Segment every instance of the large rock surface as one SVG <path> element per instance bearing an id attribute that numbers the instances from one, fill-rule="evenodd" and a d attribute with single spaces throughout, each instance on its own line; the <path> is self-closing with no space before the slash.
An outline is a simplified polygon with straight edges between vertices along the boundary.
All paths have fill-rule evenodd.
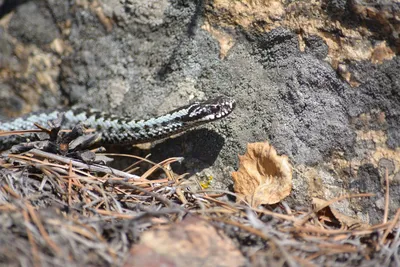
<path id="1" fill-rule="evenodd" d="M 233 115 L 222 121 L 158 145 L 151 152 L 155 161 L 170 156 L 185 156 L 186 161 L 176 169 L 181 172 L 212 174 L 215 178 L 214 187 L 227 188 L 232 184 L 230 174 L 237 166 L 237 154 L 243 154 L 247 143 L 268 140 L 281 153 L 287 154 L 296 168 L 292 200 L 299 205 L 305 204 L 313 197 L 330 199 L 345 193 L 372 192 L 378 194 L 374 198 L 341 202 L 337 208 L 351 215 L 357 215 L 370 223 L 376 223 L 383 212 L 383 170 L 388 167 L 391 200 L 390 209 L 393 214 L 400 205 L 400 105 L 399 12 L 399 3 L 367 5 L 362 1 L 323 1 L 319 3 L 297 3 L 283 4 L 279 1 L 167 1 L 116 0 L 102 1 L 48 1 L 4 1 L 1 8 L 12 12 L 0 12 L 0 95 L 0 117 L 5 118 L 40 109 L 79 104 L 137 117 L 146 117 L 160 114 L 195 99 L 204 99 L 221 94 L 235 97 L 239 105 Z"/>

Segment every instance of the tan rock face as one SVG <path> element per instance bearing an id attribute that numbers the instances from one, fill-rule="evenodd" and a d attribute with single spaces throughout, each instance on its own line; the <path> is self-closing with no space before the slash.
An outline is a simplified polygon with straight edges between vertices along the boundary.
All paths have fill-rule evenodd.
<path id="1" fill-rule="evenodd" d="M 0 99 L 10 99 L 7 104 L 0 107 L 0 112 L 9 116 L 16 116 L 40 109 L 43 105 L 48 106 L 54 106 L 62 102 L 59 82 L 60 68 L 62 61 L 61 57 L 66 56 L 71 53 L 72 49 L 68 42 L 64 38 L 68 36 L 70 24 L 60 22 L 60 31 L 52 20 L 50 12 L 40 9 L 41 5 L 27 3 L 26 5 L 22 5 L 13 12 L 0 19 L 1 35 L 1 47 L 8 46 L 7 51 L 0 51 L 0 83 L 2 93 Z M 10 85 L 10 91 L 4 85 L 4 84 Z"/>
<path id="2" fill-rule="evenodd" d="M 329 49 L 326 59 L 351 86 L 357 86 L 363 81 L 357 81 L 346 68 L 346 61 L 370 61 L 375 64 L 382 64 L 383 61 L 392 59 L 399 52 L 400 42 L 399 37 L 400 23 L 399 14 L 389 9 L 390 5 L 377 5 L 373 7 L 361 1 L 353 1 L 350 6 L 340 7 L 344 9 L 337 11 L 345 17 L 339 17 L 333 12 L 335 8 L 321 1 L 315 1 L 293 2 L 285 5 L 280 1 L 234 1 L 221 0 L 213 2 L 206 14 L 208 22 L 211 26 L 226 29 L 234 27 L 239 27 L 249 31 L 267 32 L 279 27 L 285 27 L 297 33 L 299 37 L 299 49 L 304 51 L 304 37 L 315 35 L 323 39 Z"/>

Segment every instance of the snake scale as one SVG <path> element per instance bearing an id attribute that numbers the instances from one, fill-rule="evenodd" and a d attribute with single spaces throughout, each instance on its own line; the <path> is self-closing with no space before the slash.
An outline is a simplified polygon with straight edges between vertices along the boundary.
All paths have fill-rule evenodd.
<path id="1" fill-rule="evenodd" d="M 48 113 L 39 113 L 30 115 L 5 122 L 0 122 L 0 131 L 13 131 L 35 129 L 34 122 L 45 127 L 49 121 L 57 119 L 60 113 L 63 112 L 63 119 L 62 128 L 69 129 L 82 122 L 87 127 L 93 129 L 98 133 L 102 133 L 99 142 L 103 144 L 140 144 L 165 138 L 190 129 L 203 124 L 223 118 L 230 114 L 235 107 L 235 100 L 224 96 L 220 96 L 203 102 L 197 102 L 181 107 L 161 116 L 148 119 L 149 120 L 133 120 L 128 117 L 121 117 L 92 109 L 73 108 L 65 111 L 55 111 Z M 7 149 L 16 143 L 21 142 L 21 138 L 14 136 L 0 137 L 0 151 Z M 29 134 L 28 139 L 35 140 L 35 134 Z"/>

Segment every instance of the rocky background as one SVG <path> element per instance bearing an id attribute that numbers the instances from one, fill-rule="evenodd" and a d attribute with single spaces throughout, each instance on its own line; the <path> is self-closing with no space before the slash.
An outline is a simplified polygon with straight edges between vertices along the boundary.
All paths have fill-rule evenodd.
<path id="1" fill-rule="evenodd" d="M 351 0 L 297 1 L 256 0 L 172 1 L 113 0 L 25 1 L 1 0 L 0 6 L 0 118 L 5 119 L 41 109 L 62 107 L 79 104 L 139 118 L 161 114 L 196 99 L 204 99 L 223 94 L 237 99 L 237 109 L 229 118 L 155 146 L 151 151 L 153 160 L 161 160 L 170 156 L 184 156 L 187 160 L 175 170 L 203 176 L 214 176 L 212 187 L 227 189 L 232 185 L 231 172 L 237 168 L 239 154 L 243 154 L 247 143 L 268 140 L 282 154 L 288 155 L 295 169 L 292 193 L 288 201 L 295 205 L 307 205 L 313 197 L 329 199 L 348 193 L 367 192 L 375 193 L 376 197 L 359 200 L 347 200 L 334 204 L 339 211 L 371 223 L 378 223 L 384 210 L 384 174 L 387 169 L 390 182 L 390 215 L 394 214 L 400 205 L 400 60 L 397 55 L 400 49 L 400 4 L 396 2 Z"/>

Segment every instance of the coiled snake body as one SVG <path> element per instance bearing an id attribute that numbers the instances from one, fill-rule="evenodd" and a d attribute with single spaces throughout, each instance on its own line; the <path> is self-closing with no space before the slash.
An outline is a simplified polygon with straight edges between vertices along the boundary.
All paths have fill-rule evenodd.
<path id="1" fill-rule="evenodd" d="M 95 110 L 85 110 L 78 108 L 65 111 L 63 116 L 64 120 L 62 126 L 67 129 L 73 127 L 82 121 L 86 127 L 95 129 L 97 133 L 101 133 L 101 143 L 110 144 L 137 144 L 162 139 L 208 122 L 223 118 L 231 113 L 235 106 L 235 101 L 227 97 L 217 97 L 217 98 L 202 102 L 198 102 L 176 109 L 164 115 L 146 120 L 133 120 L 128 117 L 120 117 Z M 9 131 L 34 129 L 34 123 L 46 126 L 48 121 L 57 119 L 61 111 L 54 111 L 50 113 L 42 113 L 16 119 L 6 122 L 0 123 L 0 131 Z M 18 138 L 11 136 L 0 137 L 0 151 L 9 148 L 17 142 Z"/>

